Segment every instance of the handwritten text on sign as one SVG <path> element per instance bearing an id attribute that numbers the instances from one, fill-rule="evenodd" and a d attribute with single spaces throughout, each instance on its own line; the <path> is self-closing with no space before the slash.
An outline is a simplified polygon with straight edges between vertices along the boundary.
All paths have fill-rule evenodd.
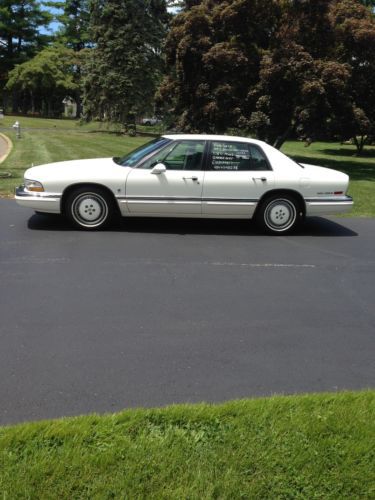
<path id="1" fill-rule="evenodd" d="M 249 150 L 246 144 L 242 144 L 240 143 L 236 144 L 234 143 L 214 142 L 212 148 L 212 168 L 215 170 L 238 170 L 241 162 L 250 160 L 250 155 Z"/>

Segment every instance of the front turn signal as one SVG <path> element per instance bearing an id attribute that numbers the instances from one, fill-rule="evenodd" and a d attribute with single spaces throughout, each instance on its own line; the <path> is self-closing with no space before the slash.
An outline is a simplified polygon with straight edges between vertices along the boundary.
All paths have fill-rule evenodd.
<path id="1" fill-rule="evenodd" d="M 39 182 L 38 181 L 25 179 L 25 186 L 28 191 L 35 192 L 44 192 L 44 189 L 43 185 Z"/>

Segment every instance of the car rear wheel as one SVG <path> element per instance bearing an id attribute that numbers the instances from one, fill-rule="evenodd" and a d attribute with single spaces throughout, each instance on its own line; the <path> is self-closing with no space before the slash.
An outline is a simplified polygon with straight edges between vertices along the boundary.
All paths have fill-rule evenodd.
<path id="1" fill-rule="evenodd" d="M 292 195 L 276 195 L 266 199 L 261 205 L 256 217 L 256 222 L 264 232 L 277 235 L 290 233 L 294 231 L 304 216 L 299 203 Z"/>
<path id="2" fill-rule="evenodd" d="M 76 227 L 87 230 L 94 230 L 101 229 L 108 226 L 113 217 L 114 211 L 113 201 L 107 193 L 99 188 L 89 187 L 83 187 L 75 190 L 68 196 L 66 203 L 66 214 Z"/>

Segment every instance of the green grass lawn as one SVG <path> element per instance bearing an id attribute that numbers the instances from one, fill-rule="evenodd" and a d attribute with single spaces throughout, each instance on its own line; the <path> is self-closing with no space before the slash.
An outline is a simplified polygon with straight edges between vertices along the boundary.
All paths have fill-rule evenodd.
<path id="1" fill-rule="evenodd" d="M 121 156 L 148 140 L 148 137 L 130 137 L 114 133 L 103 125 L 95 123 L 81 126 L 76 122 L 69 120 L 62 120 L 27 118 L 18 118 L 21 124 L 21 139 L 17 139 L 14 131 L 9 128 L 9 123 L 14 123 L 14 117 L 6 117 L 6 119 L 0 122 L 0 131 L 9 137 L 13 143 L 13 150 L 4 162 L 0 166 L 0 173 L 11 173 L 12 178 L 0 178 L 0 195 L 9 196 L 13 194 L 14 187 L 22 183 L 24 171 L 31 166 L 51 162 L 82 158 Z"/>
<path id="2" fill-rule="evenodd" d="M 72 120 L 61 120 L 21 117 L 17 118 L 21 123 L 22 139 L 17 139 L 11 126 L 17 119 L 9 116 L 0 121 L 0 132 L 5 133 L 13 141 L 14 147 L 10 155 L 0 166 L 0 195 L 5 196 L 11 196 L 15 186 L 21 184 L 24 172 L 29 166 L 56 161 L 83 158 L 120 156 L 150 139 L 146 137 L 132 137 L 116 134 L 116 128 L 95 122 L 82 125 Z M 294 141 L 289 141 L 284 144 L 282 151 L 301 162 L 317 164 L 340 170 L 349 174 L 351 179 L 349 192 L 354 198 L 355 202 L 354 209 L 349 215 L 358 216 L 375 216 L 375 147 L 366 147 L 363 156 L 355 157 L 355 147 L 338 143 L 317 142 L 306 148 L 302 142 Z M 1 177 L 2 173 L 10 173 L 12 177 L 7 179 Z M 151 127 L 141 127 L 143 131 L 152 131 Z"/>
<path id="3" fill-rule="evenodd" d="M 182 405 L 150 410 L 129 410 L 114 415 L 77 417 L 0 428 L 0 494 L 3 499 L 23 498 L 48 499 L 96 498 L 235 499 L 240 498 L 277 499 L 369 499 L 375 497 L 375 391 L 296 396 L 237 401 L 216 405 Z"/>

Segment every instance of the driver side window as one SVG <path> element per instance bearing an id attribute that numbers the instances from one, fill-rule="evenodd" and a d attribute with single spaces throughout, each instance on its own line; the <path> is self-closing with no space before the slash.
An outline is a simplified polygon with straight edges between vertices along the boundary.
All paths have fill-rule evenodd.
<path id="1" fill-rule="evenodd" d="M 140 168 L 147 169 L 153 168 L 158 163 L 163 163 L 168 170 L 201 170 L 202 166 L 203 154 L 205 145 L 205 141 L 181 141 L 174 144 L 172 148 L 170 146 L 158 153 L 143 164 Z"/>

